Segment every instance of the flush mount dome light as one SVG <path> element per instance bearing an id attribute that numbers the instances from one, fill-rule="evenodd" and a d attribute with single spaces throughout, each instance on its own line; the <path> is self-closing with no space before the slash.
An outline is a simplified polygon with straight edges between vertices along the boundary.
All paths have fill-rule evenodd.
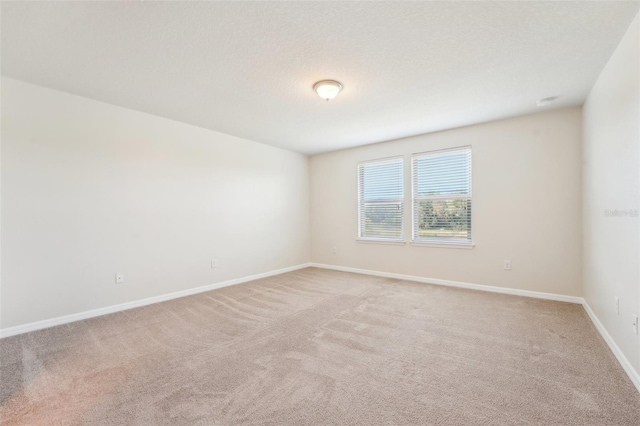
<path id="1" fill-rule="evenodd" d="M 327 101 L 328 101 L 336 97 L 343 87 L 341 83 L 333 80 L 323 80 L 314 84 L 313 87 L 314 91 L 316 91 L 319 96 Z"/>
<path id="2" fill-rule="evenodd" d="M 543 107 L 548 105 L 556 101 L 559 98 L 556 96 L 551 96 L 553 97 L 548 97 L 537 101 L 536 105 L 539 107 Z"/>

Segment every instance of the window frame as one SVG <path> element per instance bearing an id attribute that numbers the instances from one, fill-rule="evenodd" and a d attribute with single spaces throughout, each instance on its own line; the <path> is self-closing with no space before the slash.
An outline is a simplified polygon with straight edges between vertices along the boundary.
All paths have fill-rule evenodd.
<path id="1" fill-rule="evenodd" d="M 470 249 L 475 246 L 473 239 L 473 216 L 474 210 L 472 206 L 469 218 L 469 232 L 470 236 L 466 240 L 462 239 L 435 237 L 425 237 L 419 238 L 416 233 L 419 219 L 416 207 L 416 201 L 425 200 L 446 200 L 459 199 L 468 200 L 473 207 L 473 151 L 471 145 L 434 150 L 417 153 L 412 154 L 410 158 L 411 202 L 411 245 L 450 248 L 463 248 Z M 417 173 L 416 160 L 422 157 L 438 154 L 461 151 L 469 153 L 469 189 L 468 194 L 462 195 L 454 195 L 416 196 L 416 186 Z"/>
<path id="2" fill-rule="evenodd" d="M 405 227 L 406 206 L 405 169 L 405 155 L 394 156 L 368 160 L 358 162 L 356 168 L 357 200 L 357 241 L 365 243 L 377 243 L 395 245 L 402 245 L 406 244 Z M 402 193 L 400 197 L 391 197 L 383 200 L 379 200 L 380 203 L 399 202 L 401 206 L 401 221 L 400 238 L 366 237 L 362 235 L 363 228 L 362 225 L 362 209 L 364 202 L 362 198 L 363 196 L 362 192 L 364 183 L 360 181 L 360 173 L 361 167 L 370 164 L 389 162 L 400 160 L 402 180 L 401 181 Z"/>

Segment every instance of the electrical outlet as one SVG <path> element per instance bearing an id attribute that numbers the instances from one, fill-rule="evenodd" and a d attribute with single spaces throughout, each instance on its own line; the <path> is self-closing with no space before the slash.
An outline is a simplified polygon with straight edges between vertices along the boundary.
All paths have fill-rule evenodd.
<path id="1" fill-rule="evenodd" d="M 618 315 L 620 314 L 619 305 L 619 299 L 616 295 L 616 297 L 614 297 L 614 305 L 616 314 Z"/>
<path id="2" fill-rule="evenodd" d="M 216 259 L 212 259 L 211 262 L 211 268 L 217 268 L 218 266 L 218 260 Z"/>
<path id="3" fill-rule="evenodd" d="M 505 260 L 504 263 L 504 270 L 510 271 L 511 269 L 511 261 L 509 260 Z"/>
<path id="4" fill-rule="evenodd" d="M 639 325 L 638 321 L 639 321 L 638 315 L 633 314 L 633 325 L 635 334 L 638 335 L 639 331 Z"/>
<path id="5" fill-rule="evenodd" d="M 332 247 L 332 252 L 334 255 L 337 254 L 337 247 L 335 246 Z"/>
<path id="6" fill-rule="evenodd" d="M 124 275 L 122 274 L 116 274 L 115 277 L 115 282 L 118 283 L 123 283 L 124 281 Z"/>

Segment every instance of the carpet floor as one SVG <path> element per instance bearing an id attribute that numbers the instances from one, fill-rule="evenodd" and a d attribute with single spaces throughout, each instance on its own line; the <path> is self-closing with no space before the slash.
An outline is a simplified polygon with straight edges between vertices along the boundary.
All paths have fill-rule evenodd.
<path id="1" fill-rule="evenodd" d="M 235 286 L 0 340 L 0 422 L 4 425 L 454 425 L 640 425 L 640 396 L 580 305 L 421 284 L 398 280 L 310 268 Z"/>

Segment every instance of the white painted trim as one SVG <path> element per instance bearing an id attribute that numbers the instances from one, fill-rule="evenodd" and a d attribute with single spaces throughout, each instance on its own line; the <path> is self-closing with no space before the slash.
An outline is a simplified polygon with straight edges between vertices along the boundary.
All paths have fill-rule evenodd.
<path id="1" fill-rule="evenodd" d="M 414 241 L 410 243 L 412 246 L 425 247 L 443 248 L 462 249 L 472 249 L 476 246 L 474 244 L 452 243 L 418 242 Z"/>
<path id="2" fill-rule="evenodd" d="M 582 304 L 584 300 L 580 297 L 516 289 L 501 287 L 476 284 L 432 278 L 423 277 L 393 273 L 332 265 L 315 263 L 311 262 L 310 266 L 320 268 L 369 275 L 419 282 L 438 285 L 484 291 L 505 294 L 515 295 L 543 299 L 572 303 Z"/>
<path id="3" fill-rule="evenodd" d="M 617 345 L 586 301 L 583 301 L 583 306 L 593 323 L 617 359 L 628 376 L 639 392 L 640 392 L 640 374 L 636 371 Z"/>
<path id="4" fill-rule="evenodd" d="M 126 310 L 174 299 L 204 292 L 229 286 L 285 273 L 309 267 L 311 263 L 306 263 L 267 272 L 225 281 L 180 291 L 110 306 L 35 322 L 3 329 L 0 329 L 0 338 L 12 336 L 68 323 Z"/>
<path id="5" fill-rule="evenodd" d="M 0 338 L 12 336 L 64 324 L 139 307 L 174 299 L 251 281 L 310 267 L 326 269 L 412 281 L 461 288 L 536 298 L 582 304 L 589 317 L 635 386 L 640 393 L 640 374 L 635 370 L 606 330 L 586 301 L 580 297 L 483 285 L 407 275 L 332 265 L 315 263 L 311 262 L 267 272 L 167 294 L 83 312 L 17 326 L 4 329 L 0 329 Z"/>
<path id="6" fill-rule="evenodd" d="M 406 245 L 406 241 L 404 240 L 386 240 L 382 239 L 364 238 L 356 238 L 356 242 L 360 243 L 371 244 L 376 244 L 397 245 Z"/>
<path id="7" fill-rule="evenodd" d="M 529 297 L 550 300 L 572 303 L 581 304 L 594 324 L 597 329 L 632 382 L 640 393 L 640 374 L 636 371 L 611 337 L 585 300 L 580 297 L 532 291 L 475 284 L 453 281 L 377 271 L 354 268 L 334 265 L 322 264 L 312 262 L 308 266 L 319 268 L 369 275 L 413 281 L 417 282 L 483 291 Z"/>

